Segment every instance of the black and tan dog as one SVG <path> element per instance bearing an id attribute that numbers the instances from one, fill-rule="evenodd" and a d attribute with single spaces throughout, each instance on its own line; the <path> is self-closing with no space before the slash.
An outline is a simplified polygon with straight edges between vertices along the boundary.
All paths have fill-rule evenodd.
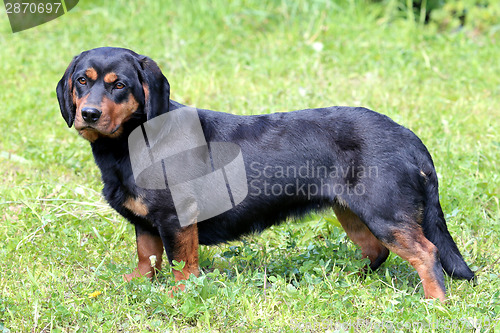
<path id="1" fill-rule="evenodd" d="M 104 184 L 103 194 L 111 206 L 135 226 L 139 263 L 134 272 L 125 276 L 127 280 L 140 276 L 152 277 L 155 268 L 160 269 L 164 249 L 169 261 L 185 261 L 184 271 L 174 271 L 176 281 L 187 279 L 190 274 L 198 275 L 198 245 L 226 242 L 311 211 L 331 207 L 351 240 L 361 247 L 363 257 L 369 257 L 371 270 L 378 268 L 392 251 L 408 261 L 417 271 L 422 281 L 425 297 L 445 300 L 444 271 L 455 278 L 473 279 L 474 275 L 463 259 L 447 228 L 439 200 L 437 177 L 430 154 L 416 135 L 382 115 L 363 108 L 334 107 L 252 116 L 241 116 L 199 109 L 197 111 L 206 141 L 232 142 L 240 146 L 246 169 L 249 193 L 241 203 L 232 209 L 209 219 L 181 227 L 169 190 L 152 190 L 139 187 L 134 180 L 129 153 L 128 136 L 135 128 L 158 116 L 184 106 L 169 99 L 169 83 L 155 62 L 130 50 L 106 47 L 86 51 L 75 57 L 57 86 L 57 94 L 62 115 L 70 128 L 73 124 L 80 135 L 89 141 Z M 149 257 L 156 255 L 156 267 L 151 267 Z"/>

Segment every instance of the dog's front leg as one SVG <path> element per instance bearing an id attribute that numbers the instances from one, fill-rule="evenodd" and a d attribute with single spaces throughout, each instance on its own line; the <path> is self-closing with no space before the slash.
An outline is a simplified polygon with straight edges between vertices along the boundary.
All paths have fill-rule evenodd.
<path id="1" fill-rule="evenodd" d="M 198 250 L 199 244 L 197 223 L 195 223 L 181 228 L 171 235 L 165 235 L 162 231 L 162 238 L 164 239 L 165 247 L 171 266 L 174 260 L 177 262 L 184 262 L 183 270 L 178 270 L 174 269 L 173 272 L 176 282 L 188 279 L 191 274 L 198 276 L 199 272 L 198 260 L 199 262 Z M 182 292 L 185 288 L 184 284 L 181 284 L 172 290 L 176 292 L 179 288 Z"/>
<path id="2" fill-rule="evenodd" d="M 128 282 L 135 278 L 143 276 L 150 278 L 154 276 L 156 270 L 161 270 L 162 258 L 164 247 L 161 237 L 151 231 L 146 231 L 138 225 L 135 226 L 136 234 L 138 261 L 138 266 L 132 273 L 124 275 L 124 279 Z"/>

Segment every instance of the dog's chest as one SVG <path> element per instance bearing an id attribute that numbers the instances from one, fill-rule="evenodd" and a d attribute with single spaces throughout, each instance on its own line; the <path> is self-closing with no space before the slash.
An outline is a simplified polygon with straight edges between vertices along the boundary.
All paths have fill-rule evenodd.
<path id="1" fill-rule="evenodd" d="M 116 151 L 100 151 L 98 148 L 93 150 L 96 163 L 101 171 L 101 175 L 104 186 L 103 190 L 103 194 L 105 198 L 113 207 L 122 205 L 130 196 L 135 197 L 137 194 L 138 189 L 135 183 L 129 157 L 128 152 L 114 150 Z"/>

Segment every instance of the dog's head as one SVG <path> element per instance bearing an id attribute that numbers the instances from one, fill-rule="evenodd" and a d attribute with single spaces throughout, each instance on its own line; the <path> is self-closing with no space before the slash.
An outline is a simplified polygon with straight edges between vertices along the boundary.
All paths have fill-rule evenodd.
<path id="1" fill-rule="evenodd" d="M 115 138 L 119 137 L 124 131 L 124 126 L 129 120 L 134 119 L 146 121 L 168 110 L 169 102 L 169 83 L 155 62 L 146 56 L 139 55 L 130 50 L 119 48 L 104 47 L 86 51 L 75 57 L 69 65 L 57 86 L 57 95 L 62 115 L 69 127 L 74 124 L 75 129 L 86 139 L 93 142 L 102 137 Z"/>

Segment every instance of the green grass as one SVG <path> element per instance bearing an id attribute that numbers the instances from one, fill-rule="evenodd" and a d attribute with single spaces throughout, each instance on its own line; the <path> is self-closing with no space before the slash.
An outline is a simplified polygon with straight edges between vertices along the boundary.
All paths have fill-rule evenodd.
<path id="1" fill-rule="evenodd" d="M 395 1 L 376 4 L 354 1 L 222 1 L 81 1 L 74 10 L 52 22 L 12 35 L 6 15 L 0 15 L 0 118 L 0 332 L 183 331 L 350 331 L 450 331 L 498 331 L 500 312 L 499 168 L 500 154 L 500 48 L 498 28 L 479 33 L 465 30 L 443 34 L 408 20 L 390 18 L 397 16 Z M 388 115 L 418 134 L 430 150 L 440 177 L 441 201 L 452 234 L 467 261 L 477 272 L 477 284 L 447 279 L 448 303 L 425 300 L 416 271 L 406 262 L 394 255 L 377 271 L 363 279 L 359 274 L 364 264 L 358 251 L 347 239 L 329 211 L 309 217 L 298 223 L 281 225 L 240 242 L 200 249 L 204 274 L 188 282 L 188 291 L 171 299 L 167 294 L 174 282 L 167 266 L 154 283 L 142 279 L 126 285 L 120 275 L 131 271 L 136 265 L 135 238 L 132 226 L 110 209 L 101 197 L 100 174 L 93 161 L 89 146 L 60 116 L 54 88 L 73 56 L 86 49 L 105 45 L 126 47 L 156 59 L 171 83 L 172 99 L 195 106 L 240 114 L 253 114 L 332 105 L 362 105 Z"/>

